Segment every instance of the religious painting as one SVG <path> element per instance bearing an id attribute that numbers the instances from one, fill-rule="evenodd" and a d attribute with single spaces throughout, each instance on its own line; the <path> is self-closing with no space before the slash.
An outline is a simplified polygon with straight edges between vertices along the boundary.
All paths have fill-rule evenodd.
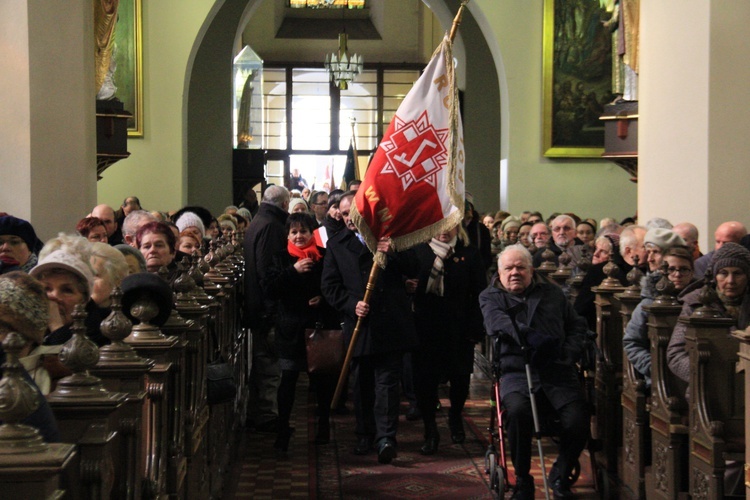
<path id="1" fill-rule="evenodd" d="M 544 135 L 544 155 L 548 157 L 571 158 L 589 158 L 600 157 L 604 150 L 604 124 L 599 118 L 603 111 L 604 105 L 612 101 L 612 30 L 605 24 L 610 18 L 614 0 L 545 0 L 544 8 L 543 71 L 544 113 L 543 119 Z"/>
<path id="2" fill-rule="evenodd" d="M 127 124 L 129 137 L 143 137 L 143 86 L 142 63 L 142 0 L 120 0 L 118 10 L 118 20 L 115 32 L 116 54 L 115 52 L 116 69 L 114 78 L 117 89 L 115 95 L 124 105 L 125 109 L 133 114 Z"/>

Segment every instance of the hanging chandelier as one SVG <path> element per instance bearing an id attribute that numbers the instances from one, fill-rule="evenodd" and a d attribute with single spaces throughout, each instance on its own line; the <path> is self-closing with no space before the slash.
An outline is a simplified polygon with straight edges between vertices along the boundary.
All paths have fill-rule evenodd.
<path id="1" fill-rule="evenodd" d="M 346 90 L 350 82 L 363 71 L 363 60 L 362 56 L 356 54 L 350 55 L 347 49 L 348 35 L 343 31 L 338 37 L 339 45 L 337 53 L 326 54 L 324 65 L 330 76 L 330 81 L 335 83 L 340 90 Z"/>

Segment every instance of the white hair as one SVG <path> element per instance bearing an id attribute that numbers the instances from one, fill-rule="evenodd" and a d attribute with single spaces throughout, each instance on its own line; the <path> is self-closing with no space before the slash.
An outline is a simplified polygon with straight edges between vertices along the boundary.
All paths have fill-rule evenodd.
<path id="1" fill-rule="evenodd" d="M 500 265 L 501 260 L 504 255 L 511 252 L 516 252 L 520 254 L 527 265 L 531 268 L 533 267 L 533 261 L 532 256 L 528 249 L 520 243 L 516 243 L 508 246 L 503 249 L 498 256 L 498 265 Z"/>

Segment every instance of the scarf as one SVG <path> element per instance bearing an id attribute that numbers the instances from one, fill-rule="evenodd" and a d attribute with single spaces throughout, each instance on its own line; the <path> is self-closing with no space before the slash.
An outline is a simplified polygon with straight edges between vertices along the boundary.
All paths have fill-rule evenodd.
<path id="1" fill-rule="evenodd" d="M 315 262 L 321 260 L 322 256 L 315 242 L 314 238 L 312 238 L 307 246 L 303 248 L 299 248 L 290 241 L 288 241 L 287 250 L 290 255 L 299 259 L 310 258 Z"/>
<path id="2" fill-rule="evenodd" d="M 444 260 L 448 258 L 453 254 L 457 239 L 456 236 L 447 243 L 443 243 L 434 238 L 428 243 L 436 257 L 431 268 L 428 281 L 426 287 L 426 293 L 431 293 L 441 297 L 444 296 Z"/>

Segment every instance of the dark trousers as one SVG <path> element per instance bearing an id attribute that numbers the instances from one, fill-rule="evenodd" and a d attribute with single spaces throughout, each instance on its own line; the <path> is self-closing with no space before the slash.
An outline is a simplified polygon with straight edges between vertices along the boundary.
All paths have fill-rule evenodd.
<path id="1" fill-rule="evenodd" d="M 356 357 L 352 363 L 352 369 L 354 380 L 353 396 L 356 419 L 356 427 L 355 431 L 358 437 L 374 437 L 376 442 L 387 437 L 395 440 L 398 423 L 398 413 L 400 400 L 399 389 L 403 356 L 403 352 L 396 351 L 372 356 Z"/>
<path id="2" fill-rule="evenodd" d="M 278 407 L 278 423 L 280 431 L 288 428 L 291 414 L 295 399 L 296 387 L 300 372 L 295 370 L 282 370 L 281 379 L 277 395 Z M 337 380 L 337 375 L 333 374 L 309 374 L 310 382 L 315 391 L 317 408 L 317 413 L 321 422 L 327 422 L 330 415 L 330 407 Z"/>
<path id="3" fill-rule="evenodd" d="M 277 401 L 277 393 L 280 381 L 280 373 L 277 354 L 274 346 L 275 328 L 264 326 L 252 330 L 252 366 L 249 381 L 249 413 L 256 426 L 276 419 L 278 414 Z"/>
<path id="4" fill-rule="evenodd" d="M 510 447 L 511 457 L 517 476 L 528 476 L 530 469 L 532 442 L 534 431 L 534 425 L 530 399 L 528 393 L 512 392 L 503 399 L 502 404 L 505 409 L 505 427 Z M 590 415 L 584 400 L 578 400 L 567 404 L 556 412 L 559 420 L 559 434 L 558 457 L 554 467 L 565 481 L 577 459 L 584 448 L 589 437 L 590 421 Z M 541 421 L 549 420 L 549 415 L 555 411 L 543 393 L 537 393 L 536 398 Z"/>
<path id="5" fill-rule="evenodd" d="M 425 424 L 426 433 L 435 428 L 436 403 L 438 399 L 438 388 L 440 383 L 447 378 L 450 385 L 449 396 L 450 401 L 449 422 L 451 428 L 460 426 L 461 414 L 469 393 L 470 379 L 470 373 L 463 373 L 449 365 L 445 365 L 438 359 L 425 353 L 414 353 L 414 366 L 415 372 L 414 377 L 417 402 Z"/>

